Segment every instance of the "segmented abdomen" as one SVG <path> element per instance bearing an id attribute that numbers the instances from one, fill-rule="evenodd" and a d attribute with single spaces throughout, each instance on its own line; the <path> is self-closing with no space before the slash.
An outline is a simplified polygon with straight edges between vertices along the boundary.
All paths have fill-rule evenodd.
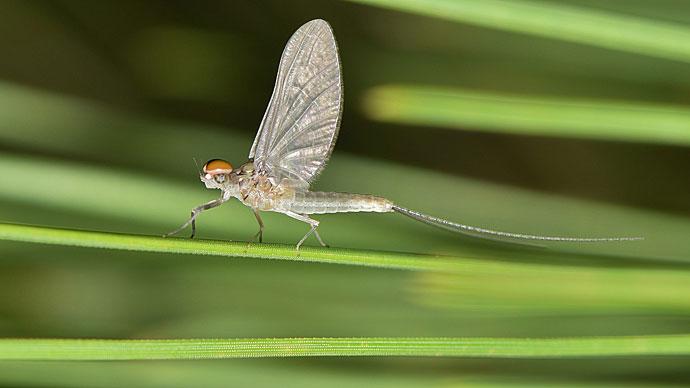
<path id="1" fill-rule="evenodd" d="M 318 214 L 348 212 L 392 212 L 393 203 L 386 199 L 370 195 L 330 192 L 303 192 L 295 193 L 294 199 L 283 203 L 277 204 L 276 208 L 280 208 L 302 214 Z"/>

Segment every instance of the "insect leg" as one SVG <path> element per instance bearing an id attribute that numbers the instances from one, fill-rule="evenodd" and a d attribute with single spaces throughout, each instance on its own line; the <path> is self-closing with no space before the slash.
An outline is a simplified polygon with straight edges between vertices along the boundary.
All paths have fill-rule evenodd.
<path id="1" fill-rule="evenodd" d="M 259 230 L 255 236 L 254 237 L 255 240 L 258 236 L 258 240 L 261 244 L 262 240 L 263 232 L 264 228 L 264 224 L 261 218 L 258 210 L 254 209 L 252 209 L 254 215 L 259 225 Z"/>
<path id="2" fill-rule="evenodd" d="M 189 219 L 182 225 L 177 229 L 162 236 L 167 237 L 178 233 L 184 229 L 191 224 L 192 229 L 192 233 L 190 238 L 194 238 L 195 234 L 196 227 L 195 222 L 197 216 L 203 211 L 211 209 L 220 205 L 227 201 L 224 197 L 217 199 L 196 207 L 191 211 L 191 215 Z"/>
<path id="3" fill-rule="evenodd" d="M 315 236 L 321 245 L 321 246 L 325 247 L 329 247 L 322 239 L 319 234 L 317 230 L 315 228 L 313 231 Z"/>
<path id="4" fill-rule="evenodd" d="M 310 229 L 298 243 L 296 249 L 298 250 L 307 238 L 313 233 L 314 233 L 317 238 L 319 242 L 322 246 L 327 246 L 323 241 L 316 230 L 319 225 L 319 221 L 313 219 L 306 215 L 301 214 L 289 211 L 288 211 L 283 213 L 293 218 L 303 222 L 308 223 L 311 227 Z"/>

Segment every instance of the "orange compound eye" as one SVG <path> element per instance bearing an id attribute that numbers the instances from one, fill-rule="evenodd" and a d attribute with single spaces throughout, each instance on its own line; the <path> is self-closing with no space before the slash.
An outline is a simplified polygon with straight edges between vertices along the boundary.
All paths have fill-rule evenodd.
<path id="1" fill-rule="evenodd" d="M 212 159 L 205 164 L 203 168 L 204 173 L 211 174 L 216 174 L 223 173 L 227 174 L 233 171 L 232 165 L 228 162 L 224 160 L 218 159 Z"/>

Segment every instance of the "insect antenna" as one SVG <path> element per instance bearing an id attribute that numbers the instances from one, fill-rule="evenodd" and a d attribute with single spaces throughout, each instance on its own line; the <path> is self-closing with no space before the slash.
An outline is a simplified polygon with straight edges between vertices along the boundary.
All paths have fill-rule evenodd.
<path id="1" fill-rule="evenodd" d="M 197 159 L 194 157 L 192 157 L 193 160 L 196 167 L 197 171 L 201 176 L 202 172 L 202 171 L 200 167 L 199 166 Z"/>

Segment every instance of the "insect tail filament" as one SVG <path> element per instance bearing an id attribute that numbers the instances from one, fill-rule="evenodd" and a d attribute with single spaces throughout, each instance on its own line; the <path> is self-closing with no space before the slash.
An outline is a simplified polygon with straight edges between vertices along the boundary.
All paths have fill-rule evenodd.
<path id="1" fill-rule="evenodd" d="M 532 240 L 545 241 L 570 242 L 603 242 L 634 241 L 643 240 L 643 237 L 607 237 L 601 238 L 597 237 L 593 238 L 566 237 L 556 236 L 545 236 L 513 233 L 486 229 L 479 227 L 461 224 L 428 215 L 412 210 L 393 205 L 392 209 L 396 212 L 421 222 L 444 229 L 459 233 L 476 234 L 508 239 Z"/>

